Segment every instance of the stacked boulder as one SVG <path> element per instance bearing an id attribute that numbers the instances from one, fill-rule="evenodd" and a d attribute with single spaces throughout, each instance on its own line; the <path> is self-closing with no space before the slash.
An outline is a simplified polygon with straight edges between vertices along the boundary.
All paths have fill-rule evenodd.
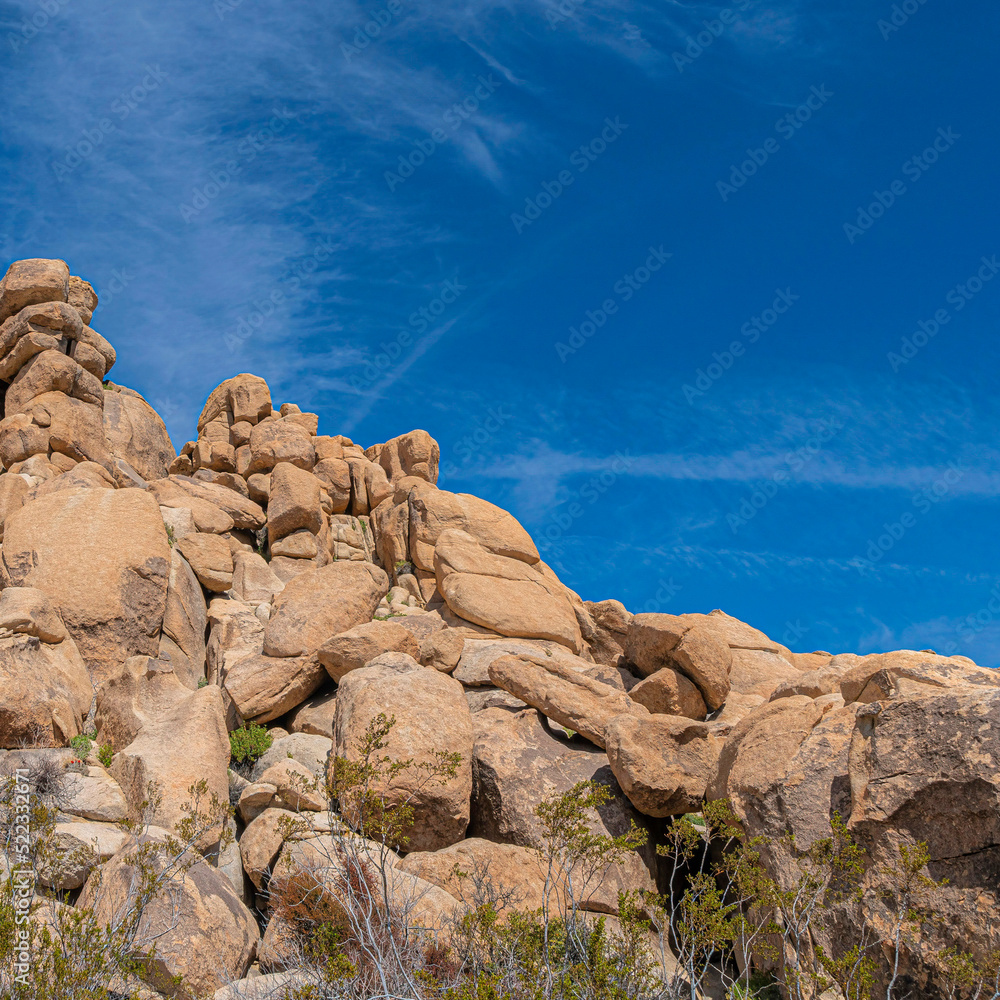
<path id="1" fill-rule="evenodd" d="M 405 770 L 388 775 L 376 791 L 386 803 L 408 803 L 413 819 L 406 850 L 388 852 L 394 891 L 418 894 L 428 926 L 439 927 L 462 911 L 456 867 L 488 866 L 536 907 L 547 899 L 538 805 L 586 780 L 606 787 L 609 801 L 588 820 L 595 835 L 645 830 L 649 841 L 584 888 L 581 907 L 614 916 L 620 893 L 668 889 L 655 846 L 669 818 L 700 810 L 708 799 L 729 799 L 747 835 L 769 837 L 763 861 L 781 885 L 791 886 L 803 851 L 826 833 L 836 812 L 878 853 L 924 839 L 949 887 L 937 889 L 941 950 L 961 940 L 986 942 L 983 905 L 995 906 L 1000 705 L 999 676 L 963 658 L 905 651 L 868 656 L 796 653 L 727 614 L 631 614 L 619 601 L 583 602 L 542 560 L 529 534 L 511 514 L 485 500 L 438 488 L 439 447 L 427 431 L 415 430 L 364 449 L 343 435 L 319 435 L 318 417 L 288 402 L 275 407 L 264 379 L 240 373 L 213 389 L 197 422 L 197 437 L 175 453 L 160 419 L 139 394 L 105 381 L 115 350 L 89 326 L 98 297 L 60 260 L 13 263 L 0 285 L 0 383 L 4 388 L 0 460 L 0 772 L 36 754 L 65 778 L 59 825 L 67 859 L 80 844 L 95 844 L 94 863 L 53 872 L 48 884 L 104 906 L 95 873 L 113 890 L 131 877 L 116 823 L 143 815 L 157 837 L 183 828 L 191 786 L 236 806 L 236 817 L 209 830 L 197 846 L 209 858 L 189 887 L 188 914 L 165 943 L 161 981 L 183 974 L 202 993 L 244 974 L 256 954 L 263 973 L 280 973 L 288 966 L 279 919 L 269 921 L 269 887 L 278 865 L 329 862 L 335 830 L 358 823 L 351 801 L 332 804 L 326 792 L 338 759 L 358 763 L 365 737 L 383 716 L 395 718 L 383 751 L 425 773 L 443 758 L 456 764 L 440 782 L 415 781 Z M 232 771 L 228 733 L 251 722 L 268 727 L 274 745 L 248 772 Z M 115 753 L 108 768 L 92 756 L 75 764 L 65 745 L 86 730 Z M 208 931 L 221 936 L 218 968 L 185 945 Z M 918 980 L 932 960 L 914 953 L 903 962 Z M 289 839 L 282 823 L 293 813 L 304 825 Z M 212 851 L 229 830 L 238 840 L 230 850 Z M 262 940 L 251 907 L 265 915 Z M 227 901 L 209 917 L 211 896 Z"/>

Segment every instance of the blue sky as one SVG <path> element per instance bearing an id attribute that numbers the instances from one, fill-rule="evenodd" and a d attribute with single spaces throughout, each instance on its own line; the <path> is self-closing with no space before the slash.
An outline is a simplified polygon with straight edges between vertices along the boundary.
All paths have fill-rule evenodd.
<path id="1" fill-rule="evenodd" d="M 241 370 L 264 375 L 275 397 L 319 412 L 322 430 L 369 444 L 421 426 L 441 441 L 444 488 L 475 493 L 511 510 L 527 526 L 562 579 L 587 599 L 620 598 L 632 611 L 708 611 L 718 606 L 798 649 L 866 652 L 903 647 L 963 653 L 991 666 L 1000 659 L 1000 548 L 996 530 L 1000 479 L 997 330 L 1000 300 L 995 74 L 999 15 L 996 3 L 892 2 L 702 4 L 624 0 L 381 2 L 0 0 L 0 258 L 64 257 L 103 297 L 93 325 L 116 345 L 121 359 L 111 377 L 142 392 L 164 416 L 177 445 L 191 437 L 202 401 L 216 383 Z"/>

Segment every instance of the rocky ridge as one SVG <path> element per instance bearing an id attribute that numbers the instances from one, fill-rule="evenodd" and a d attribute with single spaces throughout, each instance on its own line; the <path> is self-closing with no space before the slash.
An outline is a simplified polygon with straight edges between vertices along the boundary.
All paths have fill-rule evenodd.
<path id="1" fill-rule="evenodd" d="M 79 843 L 99 845 L 98 867 L 61 873 L 55 882 L 78 905 L 92 904 L 100 870 L 103 907 L 129 876 L 117 823 L 141 812 L 151 783 L 160 795 L 147 820 L 166 833 L 178 828 L 193 783 L 236 805 L 235 847 L 192 868 L 181 925 L 163 941 L 163 974 L 184 976 L 194 997 L 245 976 L 286 971 L 277 924 L 269 922 L 267 885 L 281 855 L 302 864 L 331 831 L 321 788 L 333 757 L 347 756 L 379 712 L 396 717 L 388 751 L 419 761 L 449 752 L 461 758 L 455 774 L 434 788 L 387 784 L 379 793 L 413 800 L 414 825 L 407 855 L 392 859 L 401 886 L 423 885 L 424 917 L 432 922 L 460 908 L 454 859 L 490 859 L 533 901 L 544 897 L 544 880 L 529 850 L 541 845 L 536 808 L 545 796 L 591 779 L 611 792 L 594 830 L 619 835 L 635 822 L 651 839 L 586 894 L 584 909 L 615 915 L 619 891 L 664 888 L 655 845 L 668 818 L 699 811 L 706 800 L 728 799 L 747 835 L 772 837 L 765 862 L 777 881 L 792 884 L 799 855 L 826 833 L 836 812 L 874 853 L 926 840 L 939 911 L 948 918 L 934 933 L 937 946 L 988 947 L 1000 855 L 1000 676 L 963 657 L 905 650 L 868 656 L 795 652 L 725 613 L 633 615 L 618 601 L 586 602 L 559 580 L 515 517 L 483 499 L 438 488 L 438 443 L 422 429 L 365 448 L 342 435 L 320 433 L 317 415 L 274 400 L 264 379 L 240 373 L 213 389 L 197 421 L 197 438 L 175 452 L 161 418 L 136 392 L 108 381 L 116 351 L 90 324 L 98 295 L 61 260 L 25 260 L 12 264 L 0 284 L 0 463 L 0 772 L 45 754 L 65 767 L 69 740 L 89 730 L 115 750 L 109 766 L 89 757 L 60 802 L 59 831 L 68 853 Z M 275 742 L 247 777 L 231 771 L 229 733 L 249 722 L 267 726 Z M 934 954 L 905 953 L 905 972 L 920 984 L 934 976 Z M 307 832 L 286 843 L 278 823 L 287 814 L 309 818 Z M 207 958 L 183 943 L 200 936 L 223 944 Z"/>

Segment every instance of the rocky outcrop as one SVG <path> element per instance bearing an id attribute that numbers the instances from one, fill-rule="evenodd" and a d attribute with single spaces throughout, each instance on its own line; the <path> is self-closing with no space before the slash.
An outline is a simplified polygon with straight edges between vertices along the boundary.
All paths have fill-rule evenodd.
<path id="1" fill-rule="evenodd" d="M 161 843 L 180 829 L 195 796 L 232 805 L 185 857 L 195 863 L 141 918 L 158 955 L 147 985 L 166 995 L 228 998 L 276 976 L 298 981 L 292 927 L 274 892 L 297 870 L 345 904 L 345 849 L 377 858 L 388 873 L 385 902 L 415 941 L 443 949 L 483 875 L 522 908 L 566 904 L 560 885 L 545 886 L 546 839 L 539 806 L 590 781 L 606 789 L 607 802 L 581 818 L 590 834 L 619 836 L 635 825 L 650 839 L 607 870 L 573 875 L 583 911 L 615 915 L 621 892 L 682 891 L 690 872 L 668 872 L 658 860 L 673 817 L 700 813 L 706 801 L 726 800 L 772 879 L 792 891 L 840 816 L 862 848 L 858 893 L 828 900 L 807 944 L 836 960 L 869 934 L 876 992 L 887 990 L 887 937 L 900 886 L 886 866 L 904 850 L 926 842 L 926 904 L 938 914 L 901 948 L 905 992 L 934 998 L 947 992 L 941 969 L 952 948 L 967 950 L 984 969 L 992 948 L 1000 837 L 996 827 L 1000 674 L 959 656 L 901 650 L 869 655 L 795 652 L 727 614 L 633 614 L 617 600 L 583 601 L 543 562 L 529 534 L 511 514 L 482 499 L 437 488 L 440 446 L 420 429 L 365 448 L 342 434 L 321 434 L 318 415 L 275 400 L 263 378 L 242 373 L 225 380 L 208 395 L 193 438 L 176 453 L 161 418 L 137 392 L 107 380 L 116 351 L 91 325 L 98 295 L 63 260 L 14 262 L 0 282 L 0 776 L 27 773 L 37 799 L 55 812 L 54 850 L 37 869 L 38 881 L 106 914 L 131 904 L 136 846 L 121 823 L 144 816 L 146 844 Z M 413 809 L 406 835 L 386 845 L 361 840 L 360 796 L 338 782 L 374 731 L 375 800 Z M 272 745 L 257 759 L 230 766 L 230 731 L 250 722 L 266 727 Z M 30 919 L 51 929 L 69 906 L 49 900 Z"/>

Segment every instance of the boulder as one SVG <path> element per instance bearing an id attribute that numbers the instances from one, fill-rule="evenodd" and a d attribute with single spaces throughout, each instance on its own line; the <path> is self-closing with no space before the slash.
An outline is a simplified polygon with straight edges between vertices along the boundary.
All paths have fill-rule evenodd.
<path id="1" fill-rule="evenodd" d="M 164 480 L 159 480 L 150 484 L 149 489 L 155 492 L 158 498 L 169 497 L 178 500 L 190 498 L 210 504 L 219 509 L 233 521 L 231 527 L 241 530 L 255 531 L 264 526 L 266 519 L 263 509 L 241 492 L 221 485 L 182 475 L 172 475 Z M 166 502 L 160 498 L 160 503 Z"/>
<path id="2" fill-rule="evenodd" d="M 578 610 L 578 618 L 582 609 L 587 613 L 581 624 L 584 638 L 595 661 L 607 665 L 616 666 L 623 654 L 628 628 L 633 616 L 622 603 L 616 600 L 607 600 L 599 602 L 584 602 L 582 608 Z"/>
<path id="3" fill-rule="evenodd" d="M 266 808 L 249 821 L 239 841 L 239 847 L 244 869 L 258 891 L 263 890 L 285 841 L 285 836 L 290 824 L 297 819 L 283 808 Z"/>
<path id="4" fill-rule="evenodd" d="M 730 689 L 729 674 L 732 667 L 732 654 L 728 643 L 711 629 L 697 627 L 706 616 L 676 616 L 654 613 L 635 615 L 628 632 L 624 654 L 625 658 L 644 678 L 665 667 L 670 667 L 685 675 L 697 686 L 710 710 L 718 709 L 724 704 Z"/>
<path id="5" fill-rule="evenodd" d="M 198 419 L 197 427 L 199 435 L 209 423 L 223 416 L 230 423 L 246 422 L 252 426 L 273 413 L 270 391 L 265 380 L 255 375 L 243 373 L 226 380 L 211 392 Z"/>
<path id="6" fill-rule="evenodd" d="M 271 474 L 267 515 L 268 542 L 273 546 L 276 541 L 302 528 L 316 536 L 323 529 L 323 513 L 320 500 L 321 492 L 321 480 L 310 473 L 287 462 L 281 462 L 275 466 Z"/>
<path id="7" fill-rule="evenodd" d="M 190 565 L 176 548 L 172 548 L 165 609 L 157 657 L 170 663 L 181 682 L 188 688 L 197 689 L 200 680 L 206 676 L 206 650 L 207 608 L 199 581 Z"/>
<path id="8" fill-rule="evenodd" d="M 533 708 L 516 712 L 501 708 L 491 708 L 474 714 L 473 795 L 469 835 L 497 842 L 539 849 L 544 847 L 543 827 L 535 811 L 542 802 L 567 792 L 580 781 L 592 781 L 605 786 L 611 794 L 610 800 L 586 821 L 594 834 L 616 836 L 627 834 L 633 822 L 641 829 L 649 830 L 649 822 L 631 804 L 614 777 L 605 753 L 584 740 L 563 738 L 547 727 L 542 717 Z M 583 889 L 583 909 L 617 913 L 619 891 L 655 891 L 656 852 L 650 843 L 607 872 L 601 872 Z"/>
<path id="9" fill-rule="evenodd" d="M 267 770 L 276 764 L 286 760 L 294 760 L 305 766 L 314 777 L 325 779 L 330 754 L 334 743 L 329 737 L 299 733 L 275 739 L 271 747 L 255 764 L 252 774 L 253 781 L 259 781 Z"/>
<path id="10" fill-rule="evenodd" d="M 451 673 L 456 669 L 464 650 L 465 640 L 461 630 L 445 628 L 434 631 L 421 641 L 416 657 L 420 663 L 446 673 Z"/>
<path id="11" fill-rule="evenodd" d="M 239 714 L 239 720 L 264 723 L 278 718 L 301 704 L 321 687 L 328 676 L 314 653 L 302 656 L 273 656 L 255 653 L 228 661 L 223 673 L 224 690 Z"/>
<path id="12" fill-rule="evenodd" d="M 121 787 L 134 818 L 138 817 L 141 806 L 149 797 L 148 786 L 152 783 L 161 797 L 151 810 L 151 821 L 167 829 L 175 829 L 187 814 L 184 806 L 192 803 L 191 787 L 205 780 L 209 797 L 215 794 L 220 802 L 228 802 L 229 794 L 227 773 L 230 757 L 230 746 L 221 691 L 216 687 L 210 686 L 187 694 L 161 715 L 146 719 L 132 742 L 115 753 L 110 771 Z M 219 839 L 221 828 L 213 828 L 198 839 L 199 846 L 206 847 Z M 208 807 L 207 799 L 201 806 Z"/>
<path id="13" fill-rule="evenodd" d="M 464 635 L 463 649 L 458 663 L 452 675 L 467 687 L 494 687 L 489 675 L 490 665 L 499 658 L 510 655 L 540 656 L 558 659 L 572 665 L 580 666 L 584 663 L 560 644 L 535 640 L 507 639 L 497 636 L 484 635 L 472 636 L 467 630 L 450 629 Z"/>
<path id="14" fill-rule="evenodd" d="M 624 692 L 586 676 L 576 669 L 557 660 L 520 655 L 499 657 L 490 664 L 489 675 L 492 682 L 541 712 L 555 722 L 581 735 L 603 749 L 607 727 L 620 715 L 649 717 L 648 709 L 634 702 Z"/>
<path id="15" fill-rule="evenodd" d="M 582 638 L 573 608 L 563 589 L 553 585 L 537 568 L 517 558 L 493 554 L 467 532 L 449 529 L 437 538 L 434 553 L 434 567 L 438 589 L 453 613 L 464 619 L 507 636 L 553 640 L 578 653 L 582 648 Z"/>
<path id="16" fill-rule="evenodd" d="M 388 590 L 388 579 L 382 570 L 369 562 L 337 562 L 301 573 L 289 582 L 274 601 L 274 609 L 266 627 L 263 650 L 268 656 L 291 657 L 314 653 L 329 637 L 342 633 L 359 624 L 370 621 L 375 608 Z"/>
<path id="17" fill-rule="evenodd" d="M 0 747 L 13 748 L 24 746 L 53 747 L 62 746 L 81 732 L 93 698 L 94 690 L 86 667 L 72 639 L 46 640 L 27 632 L 30 623 L 17 631 L 0 631 Z M 50 614 L 43 614 L 44 628 L 51 635 Z M 3 592 L 4 602 L 10 607 L 10 589 Z"/>
<path id="18" fill-rule="evenodd" d="M 170 465 L 176 458 L 176 453 L 163 421 L 142 396 L 129 389 L 109 383 L 104 388 L 103 425 L 111 458 L 124 460 L 147 482 L 167 477 Z"/>
<path id="19" fill-rule="evenodd" d="M 1000 688 L 1000 672 L 978 666 L 964 656 L 943 657 L 933 653 L 900 650 L 866 657 L 842 674 L 840 681 L 840 691 L 846 703 L 857 702 L 866 703 L 902 697 L 917 697 L 937 694 L 942 691 L 964 687 Z"/>
<path id="20" fill-rule="evenodd" d="M 24 413 L 32 425 L 43 428 L 48 450 L 66 456 L 74 461 L 92 461 L 107 468 L 112 464 L 104 435 L 102 408 L 90 402 L 68 396 L 62 392 L 54 391 L 35 396 L 26 406 Z M 5 464 L 9 464 L 5 455 Z"/>
<path id="21" fill-rule="evenodd" d="M 645 815 L 658 818 L 699 811 L 708 785 L 715 775 L 719 758 L 729 727 L 695 721 L 671 715 L 621 715 L 610 722 L 606 729 L 607 755 L 615 778 L 634 806 Z"/>
<path id="22" fill-rule="evenodd" d="M 33 636 L 48 644 L 57 644 L 68 638 L 68 632 L 53 608 L 47 596 L 40 590 L 34 588 L 8 587 L 0 593 L 0 631 Z"/>
<path id="23" fill-rule="evenodd" d="M 122 749 L 133 741 L 144 726 L 171 712 L 192 693 L 176 673 L 171 662 L 140 656 L 127 659 L 97 690 L 94 723 L 101 743 L 111 743 L 114 748 Z"/>
<path id="24" fill-rule="evenodd" d="M 408 630 L 394 621 L 366 621 L 342 633 L 331 636 L 319 649 L 318 658 L 332 678 L 338 682 L 349 672 L 362 667 L 385 652 L 403 652 L 414 658 L 419 655 L 420 648 L 416 640 Z"/>
<path id="25" fill-rule="evenodd" d="M 926 891 L 923 902 L 938 918 L 923 923 L 922 946 L 914 950 L 909 935 L 904 935 L 900 971 L 905 981 L 924 983 L 927 993 L 945 993 L 942 958 L 948 947 L 986 956 L 995 945 L 995 914 L 1000 901 L 997 876 L 1000 869 L 1000 815 L 997 810 L 1000 765 L 1000 693 L 989 686 L 970 685 L 951 690 L 930 688 L 920 697 L 886 701 L 843 711 L 858 717 L 850 742 L 848 765 L 850 788 L 850 828 L 876 860 L 898 857 L 899 848 L 926 843 L 930 859 L 925 872 L 942 884 Z M 889 916 L 880 908 L 899 904 L 899 881 L 878 865 L 868 872 L 874 923 Z M 884 967 L 882 982 L 890 970 Z"/>
<path id="26" fill-rule="evenodd" d="M 683 674 L 669 667 L 665 667 L 656 671 L 629 690 L 629 695 L 633 701 L 646 707 L 650 713 L 678 716 L 699 720 L 706 719 L 707 707 L 699 689 Z"/>
<path id="27" fill-rule="evenodd" d="M 436 489 L 418 479 L 406 478 L 400 485 L 411 485 L 407 497 L 409 512 L 409 544 L 411 561 L 421 570 L 435 572 L 434 552 L 441 534 L 448 530 L 460 530 L 471 536 L 489 553 L 533 564 L 539 561 L 538 550 L 526 531 L 510 513 L 482 499 L 466 494 L 456 494 Z"/>
<path id="28" fill-rule="evenodd" d="M 119 785 L 103 767 L 91 765 L 82 773 L 68 771 L 63 775 L 58 804 L 59 812 L 97 823 L 117 823 L 127 818 L 127 803 Z"/>
<path id="29" fill-rule="evenodd" d="M 69 295 L 69 268 L 65 261 L 54 259 L 24 259 L 11 264 L 0 283 L 0 324 L 26 306 L 48 302 L 66 302 Z"/>
<path id="30" fill-rule="evenodd" d="M 509 844 L 500 844 L 480 838 L 472 837 L 435 852 L 412 852 L 399 861 L 397 869 L 438 886 L 466 905 L 473 907 L 485 901 L 476 882 L 488 881 L 491 893 L 496 893 L 501 919 L 505 910 L 528 912 L 542 908 L 545 904 L 546 867 L 538 850 Z M 549 902 L 555 910 L 559 900 L 556 893 L 551 890 Z"/>
<path id="31" fill-rule="evenodd" d="M 271 571 L 269 566 L 262 556 L 255 552 L 238 552 L 233 555 L 234 566 L 232 592 L 236 600 L 255 605 L 271 603 L 275 595 L 284 590 L 284 583 Z"/>
<path id="32" fill-rule="evenodd" d="M 99 822 L 76 821 L 72 822 L 56 822 L 52 829 L 51 853 L 39 867 L 38 879 L 41 884 L 62 891 L 74 890 L 83 886 L 92 871 L 100 865 L 110 860 L 126 843 L 128 835 L 116 825 Z"/>
<path id="33" fill-rule="evenodd" d="M 150 986 L 180 1000 L 197 1000 L 244 976 L 256 952 L 260 934 L 254 915 L 244 904 L 227 878 L 204 861 L 196 861 L 190 868 L 171 871 L 165 848 L 141 862 L 128 845 L 89 879 L 77 905 L 92 909 L 99 924 L 108 924 L 133 908 L 142 879 L 139 872 L 144 868 L 163 879 L 162 887 L 143 908 L 133 945 L 136 955 L 155 946 L 156 958 L 143 977 Z"/>
<path id="34" fill-rule="evenodd" d="M 178 540 L 176 544 L 178 550 L 191 567 L 203 587 L 211 592 L 222 593 L 230 589 L 233 584 L 234 565 L 232 552 L 229 542 L 225 538 L 215 534 L 197 532 Z"/>
<path id="35" fill-rule="evenodd" d="M 156 654 L 165 610 L 171 556 L 160 511 L 153 497 L 139 490 L 78 489 L 65 491 L 39 499 L 15 512 L 6 523 L 2 558 L 12 585 L 34 587 L 47 594 L 78 647 L 96 683 L 104 681 L 129 655 Z"/>
<path id="36" fill-rule="evenodd" d="M 284 723 L 290 733 L 302 733 L 323 736 L 332 740 L 336 703 L 336 691 L 320 692 L 307 699 L 300 705 L 290 712 Z"/>
<path id="37" fill-rule="evenodd" d="M 3 525 L 10 516 L 23 505 L 29 487 L 27 479 L 21 475 L 11 474 L 0 474 L 0 543 L 3 538 Z"/>
<path id="38" fill-rule="evenodd" d="M 401 479 L 411 476 L 422 479 L 433 485 L 437 483 L 440 452 L 439 444 L 424 430 L 415 430 L 383 443 L 371 446 L 365 451 L 365 455 L 370 461 L 378 463 L 385 472 L 387 478 L 394 488 Z"/>
<path id="39" fill-rule="evenodd" d="M 286 462 L 305 470 L 310 470 L 317 463 L 310 433 L 298 424 L 284 420 L 264 420 L 252 428 L 248 446 L 248 459 L 246 467 L 237 469 L 244 475 L 270 472 L 280 463 Z"/>
<path id="40" fill-rule="evenodd" d="M 444 674 L 421 666 L 411 659 L 397 666 L 373 665 L 349 672 L 339 684 L 334 728 L 336 753 L 350 762 L 359 760 L 366 729 L 382 713 L 395 720 L 378 754 L 399 761 L 412 760 L 414 765 L 373 784 L 374 790 L 393 805 L 408 801 L 414 815 L 406 846 L 407 850 L 435 850 L 463 839 L 468 825 L 472 779 L 473 730 L 471 716 L 460 684 Z M 441 754 L 457 754 L 459 758 L 454 776 L 443 780 L 429 780 L 425 768 L 436 766 Z M 350 796 L 341 805 L 344 816 L 354 823 L 357 819 L 355 805 Z"/>
<path id="41" fill-rule="evenodd" d="M 304 810 L 318 812 L 326 809 L 328 805 L 323 786 L 309 768 L 295 760 L 287 758 L 268 767 L 259 778 L 259 783 L 271 785 L 275 788 L 279 806 L 295 812 Z"/>

